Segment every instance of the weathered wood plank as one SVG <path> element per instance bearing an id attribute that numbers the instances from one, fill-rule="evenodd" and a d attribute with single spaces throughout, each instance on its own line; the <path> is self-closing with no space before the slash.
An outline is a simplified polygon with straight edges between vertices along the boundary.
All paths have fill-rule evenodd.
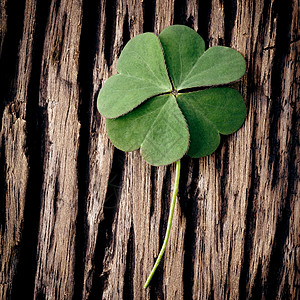
<path id="1" fill-rule="evenodd" d="M 5 106 L 2 117 L 2 124 L 0 134 L 0 160 L 1 180 L 3 180 L 0 185 L 2 189 L 0 199 L 2 208 L 5 208 L 1 212 L 0 235 L 0 255 L 1 259 L 0 278 L 0 299 L 8 299 L 11 294 L 12 285 L 19 259 L 19 244 L 21 240 L 24 220 L 24 216 L 29 168 L 29 163 L 28 156 L 26 152 L 27 145 L 26 144 L 27 133 L 26 122 L 26 111 L 28 88 L 31 71 L 33 40 L 33 34 L 35 27 L 35 20 L 36 2 L 33 0 L 28 0 L 25 5 L 23 34 L 19 47 L 19 55 L 16 68 L 15 80 L 12 88 L 14 96 L 10 103 Z M 5 22 L 7 15 L 2 18 L 5 13 L 5 7 L 6 1 L 1 1 L 1 36 L 4 37 L 6 30 Z M 0 57 L 3 44 L 3 40 L 1 38 L 0 51 Z"/>
<path id="2" fill-rule="evenodd" d="M 76 223 L 78 200 L 78 183 L 77 164 L 80 124 L 78 118 L 79 88 L 77 80 L 78 72 L 79 46 L 81 29 L 82 7 L 81 1 L 57 1 L 53 0 L 50 7 L 48 24 L 46 29 L 42 62 L 42 69 L 40 87 L 39 105 L 43 113 L 43 137 L 42 141 L 43 169 L 43 180 L 41 194 L 41 206 L 39 236 L 37 252 L 37 268 L 35 282 L 34 298 L 59 299 L 69 299 L 73 296 L 74 282 L 75 248 Z"/>
<path id="3" fill-rule="evenodd" d="M 286 67 L 288 73 L 297 71 L 292 61 L 297 60 L 296 49 L 292 57 L 281 49 L 287 50 L 289 45 L 283 45 L 282 32 L 288 37 L 288 33 L 277 26 L 283 26 L 284 12 L 295 21 L 298 13 L 295 3 L 292 11 L 280 11 L 281 7 L 274 0 L 268 5 L 261 2 L 248 3 L 242 1 L 237 4 L 236 16 L 232 35 L 231 46 L 243 53 L 248 61 L 248 72 L 241 84 L 242 90 L 248 101 L 248 115 L 243 128 L 230 137 L 220 152 L 200 162 L 199 182 L 206 180 L 199 190 L 202 195 L 199 199 L 198 216 L 199 223 L 196 228 L 205 228 L 204 233 L 197 229 L 196 240 L 201 242 L 196 247 L 194 283 L 194 299 L 206 299 L 211 296 L 221 299 L 226 298 L 253 297 L 257 292 L 259 296 L 283 299 L 286 279 L 278 280 L 283 276 L 281 268 L 277 267 L 277 274 L 269 274 L 273 264 L 286 263 L 274 261 L 278 234 L 282 229 L 278 227 L 284 217 L 284 222 L 290 223 L 288 213 L 283 217 L 286 207 L 291 207 L 288 192 L 290 179 L 288 172 L 291 168 L 288 158 L 291 154 L 293 113 L 295 113 L 295 91 L 298 79 L 288 74 L 284 76 Z M 211 17 L 210 41 L 214 42 L 225 38 L 220 29 L 220 23 L 214 24 Z M 221 165 L 220 174 L 209 170 L 215 163 L 216 155 L 220 155 Z M 289 297 L 296 299 L 297 287 L 289 284 Z M 221 19 L 224 11 L 219 7 L 218 11 Z M 283 73 L 278 69 L 277 64 L 284 66 Z M 277 89 L 276 84 L 282 85 L 281 89 Z M 297 247 L 299 240 L 290 249 Z M 294 279 L 300 276 L 294 273 Z M 295 266 L 287 265 L 294 270 Z M 297 187 L 292 187 L 295 193 Z M 299 228 L 299 223 L 293 226 Z M 243 284 L 247 285 L 241 290 Z M 295 33 L 295 28 L 290 30 Z"/>
<path id="4" fill-rule="evenodd" d="M 84 258 L 84 266 L 82 299 L 88 299 L 92 289 L 95 266 L 95 254 L 100 225 L 104 218 L 104 204 L 106 197 L 107 190 L 109 182 L 109 178 L 112 166 L 114 149 L 107 136 L 105 126 L 105 121 L 98 113 L 96 106 L 96 100 L 101 84 L 108 78 L 111 73 L 109 66 L 110 62 L 105 58 L 105 42 L 109 33 L 111 24 L 107 14 L 108 9 L 114 10 L 114 7 L 109 7 L 110 4 L 106 1 L 102 1 L 99 7 L 100 19 L 97 28 L 97 37 L 96 47 L 98 51 L 95 54 L 95 61 L 93 71 L 93 89 L 90 94 L 91 103 L 89 109 L 90 116 L 89 123 L 89 133 L 90 131 L 88 154 L 88 187 L 85 211 L 86 240 Z M 115 61 L 116 55 L 110 59 Z"/>

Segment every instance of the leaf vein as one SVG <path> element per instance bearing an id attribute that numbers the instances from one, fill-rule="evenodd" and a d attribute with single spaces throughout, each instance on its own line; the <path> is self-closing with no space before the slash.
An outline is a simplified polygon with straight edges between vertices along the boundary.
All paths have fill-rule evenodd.
<path id="1" fill-rule="evenodd" d="M 161 106 L 160 110 L 152 124 L 149 129 L 142 143 L 141 144 L 141 148 L 142 146 L 150 133 L 152 129 L 156 123 L 158 119 L 158 118 L 161 114 L 163 110 L 163 109 L 168 103 L 170 99 L 170 97 L 163 106 Z"/>
<path id="2" fill-rule="evenodd" d="M 133 50 L 131 50 L 130 52 L 129 50 L 129 54 L 131 52 L 138 56 L 139 59 L 147 68 L 157 80 L 159 82 L 161 82 L 161 78 L 160 80 L 155 73 L 153 71 L 149 65 L 139 53 Z M 150 80 L 148 81 L 150 81 L 154 83 L 155 83 L 156 86 L 157 84 L 157 82 Z"/>

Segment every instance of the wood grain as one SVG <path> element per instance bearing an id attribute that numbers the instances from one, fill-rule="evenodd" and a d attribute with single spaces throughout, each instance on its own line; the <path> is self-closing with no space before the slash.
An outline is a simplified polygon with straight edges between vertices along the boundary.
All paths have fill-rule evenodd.
<path id="1" fill-rule="evenodd" d="M 7 299 L 10 295 L 15 274 L 19 258 L 19 245 L 22 235 L 28 178 L 29 168 L 28 156 L 26 152 L 26 105 L 28 100 L 27 96 L 31 70 L 33 39 L 33 35 L 35 23 L 35 1 L 26 1 L 24 15 L 24 22 L 23 31 L 19 47 L 19 54 L 16 61 L 15 77 L 12 86 L 14 94 L 10 102 L 3 107 L 1 119 L 2 122 L 0 134 L 0 150 L 1 190 L 0 247 L 1 266 L 0 273 L 0 299 Z M 5 10 L 5 1 L 0 3 L 2 8 L 1 19 L 1 34 L 0 55 L 5 39 L 7 16 Z"/>
<path id="2" fill-rule="evenodd" d="M 78 184 L 77 161 L 78 156 L 80 123 L 78 119 L 79 87 L 77 80 L 78 72 L 79 46 L 81 27 L 82 9 L 80 1 L 52 1 L 50 9 L 43 50 L 39 100 L 39 106 L 43 113 L 42 151 L 43 167 L 43 176 L 41 194 L 40 224 L 37 251 L 37 266 L 35 282 L 34 298 L 61 299 L 69 299 L 73 293 L 75 256 L 75 224 L 78 211 Z"/>
<path id="3" fill-rule="evenodd" d="M 300 283 L 299 114 L 300 69 L 299 64 L 300 33 L 299 28 L 299 1 L 245 1 L 116 0 L 112 1 L 51 0 L 45 1 L 27 0 L 15 9 L 13 0 L 0 0 L 0 80 L 5 83 L 0 90 L 1 129 L 0 134 L 0 254 L 1 258 L 0 299 L 22 298 L 49 299 L 298 299 Z M 247 74 L 233 86 L 241 92 L 247 105 L 247 118 L 241 129 L 232 135 L 222 137 L 221 145 L 213 155 L 200 159 L 183 158 L 180 187 L 170 238 L 164 257 L 148 289 L 144 290 L 143 285 L 157 257 L 165 233 L 176 166 L 152 167 L 143 161 L 138 151 L 126 154 L 114 148 L 107 137 L 104 118 L 99 115 L 96 106 L 97 95 L 102 85 L 116 70 L 116 62 L 123 48 L 130 38 L 145 31 L 161 32 L 164 28 L 175 23 L 188 25 L 198 31 L 204 38 L 207 46 L 221 45 L 230 46 L 244 55 L 247 63 Z"/>

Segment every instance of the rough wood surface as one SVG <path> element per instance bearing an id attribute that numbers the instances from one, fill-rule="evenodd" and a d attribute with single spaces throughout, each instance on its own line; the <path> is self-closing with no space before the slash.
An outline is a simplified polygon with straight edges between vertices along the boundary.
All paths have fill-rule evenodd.
<path id="1" fill-rule="evenodd" d="M 66 0 L 27 0 L 17 7 L 12 0 L 0 0 L 0 81 L 0 120 L 0 299 L 60 299 L 300 299 L 300 287 L 299 114 L 300 71 L 299 64 L 300 37 L 299 26 L 299 0 L 224 1 L 170 0 L 100 0 L 96 1 Z M 103 82 L 116 71 L 117 58 L 127 41 L 135 35 L 147 31 L 158 33 L 170 24 L 185 24 L 197 30 L 205 39 L 207 46 L 220 45 L 230 46 L 242 53 L 247 60 L 247 74 L 234 86 L 243 94 L 247 107 L 247 118 L 242 128 L 234 134 L 223 138 L 220 148 L 211 156 L 201 159 L 183 158 L 180 187 L 170 239 L 163 259 L 149 288 L 145 290 L 143 286 L 158 254 L 165 232 L 175 170 L 174 166 L 152 167 L 145 163 L 137 151 L 125 154 L 113 147 L 106 134 L 105 121 L 97 112 L 96 99 Z"/>
<path id="2" fill-rule="evenodd" d="M 80 1 L 66 1 L 52 1 L 50 9 L 43 49 L 39 101 L 43 119 L 42 146 L 43 175 L 41 193 L 41 208 L 39 232 L 37 250 L 37 264 L 34 297 L 50 299 L 67 299 L 74 293 L 75 240 L 76 230 L 75 224 L 78 210 L 78 178 L 77 161 L 78 157 L 80 124 L 78 118 L 79 94 L 79 85 L 77 81 L 79 65 L 79 46 L 82 18 L 82 9 Z"/>
<path id="3" fill-rule="evenodd" d="M 0 268 L 0 299 L 8 299 L 12 287 L 18 261 L 19 249 L 19 244 L 21 240 L 24 218 L 24 214 L 29 168 L 29 160 L 26 151 L 26 109 L 28 88 L 31 72 L 33 37 L 35 22 L 34 18 L 36 9 L 34 1 L 27 1 L 24 10 L 24 25 L 19 47 L 19 54 L 15 61 L 16 65 L 10 67 L 14 69 L 14 81 L 11 83 L 13 92 L 10 95 L 10 102 L 3 106 L 3 102 L 8 102 L 6 98 L 2 98 L 1 117 L 2 122 L 0 134 L 0 170 L 1 174 L 0 193 L 1 208 L 0 227 L 0 255 L 1 259 Z M 5 10 L 5 1 L 1 1 L 1 31 L 0 56 L 3 60 L 7 58 L 7 53 L 2 53 L 2 47 L 5 40 L 7 16 Z M 5 68 L 1 64 L 1 72 Z"/>

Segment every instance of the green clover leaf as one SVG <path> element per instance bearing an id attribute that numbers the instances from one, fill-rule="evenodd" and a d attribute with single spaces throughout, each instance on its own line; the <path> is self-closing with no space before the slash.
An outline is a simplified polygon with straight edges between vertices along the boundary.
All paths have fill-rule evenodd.
<path id="1" fill-rule="evenodd" d="M 99 94 L 98 101 L 98 108 L 100 113 L 107 118 L 115 118 L 127 113 L 147 99 L 159 94 L 173 90 L 170 82 L 166 68 L 162 51 L 158 38 L 152 33 L 145 33 L 132 38 L 124 48 L 117 63 L 117 70 L 119 74 L 113 75 L 106 81 Z"/>
<path id="2" fill-rule="evenodd" d="M 108 135 L 113 144 L 118 148 L 124 151 L 132 151 L 141 148 L 141 154 L 150 165 L 166 165 L 176 161 L 186 154 L 192 157 L 202 157 L 213 153 L 217 148 L 220 142 L 220 133 L 226 135 L 232 133 L 241 127 L 246 115 L 246 108 L 242 97 L 236 90 L 226 87 L 215 87 L 233 82 L 242 77 L 245 71 L 245 61 L 241 54 L 235 50 L 227 47 L 219 46 L 212 47 L 205 51 L 205 44 L 200 35 L 190 28 L 182 25 L 175 25 L 164 29 L 158 37 L 152 33 L 141 34 L 131 39 L 124 48 L 117 63 L 118 74 L 111 76 L 105 83 L 100 91 L 97 104 L 99 112 L 105 117 Z"/>
<path id="3" fill-rule="evenodd" d="M 141 147 L 141 151 L 142 155 L 149 164 L 156 165 L 169 164 L 181 157 L 187 152 L 189 141 L 189 133 L 188 128 L 181 111 L 174 96 L 169 94 L 165 94 L 151 98 L 138 108 L 125 115 L 115 119 L 107 119 L 107 132 L 112 142 L 116 147 L 125 151 L 132 151 Z"/>

